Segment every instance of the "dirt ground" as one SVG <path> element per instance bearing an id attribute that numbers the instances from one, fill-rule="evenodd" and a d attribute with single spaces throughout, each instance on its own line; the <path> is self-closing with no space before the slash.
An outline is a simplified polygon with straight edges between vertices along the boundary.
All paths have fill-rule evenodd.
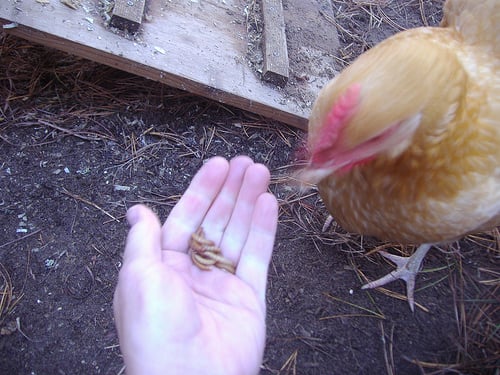
<path id="1" fill-rule="evenodd" d="M 268 166 L 273 174 L 270 189 L 280 202 L 279 230 L 269 275 L 268 294 L 267 344 L 261 374 L 497 374 L 500 363 L 499 231 L 468 237 L 443 249 L 430 251 L 417 282 L 417 310 L 412 314 L 404 298 L 404 283 L 395 281 L 384 290 L 361 291 L 359 286 L 388 272 L 393 268 L 372 250 L 388 248 L 403 252 L 413 250 L 346 233 L 335 225 L 326 233 L 320 231 L 327 214 L 315 191 L 301 197 L 286 182 L 305 134 L 296 129 L 159 84 L 0 33 L 0 313 L 0 374 L 119 374 L 124 372 L 112 315 L 112 294 L 116 284 L 127 227 L 124 217 L 127 208 L 138 202 L 150 205 L 164 219 L 204 160 L 217 154 L 228 158 L 243 153 Z M 334 70 L 342 67 L 370 46 L 402 28 L 438 23 L 440 1 L 332 1 L 341 44 Z"/>

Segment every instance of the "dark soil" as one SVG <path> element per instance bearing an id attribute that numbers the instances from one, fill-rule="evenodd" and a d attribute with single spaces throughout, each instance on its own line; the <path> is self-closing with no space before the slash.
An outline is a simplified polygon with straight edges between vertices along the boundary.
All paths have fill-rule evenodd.
<path id="1" fill-rule="evenodd" d="M 0 374 L 119 374 L 124 372 L 112 315 L 112 296 L 117 279 L 127 227 L 124 217 L 127 208 L 138 202 L 148 204 L 164 219 L 204 160 L 217 154 L 229 158 L 244 153 L 269 167 L 273 177 L 270 189 L 280 201 L 280 224 L 269 276 L 268 301 L 268 335 L 262 374 L 434 374 L 441 373 L 494 374 L 500 362 L 499 311 L 499 232 L 471 236 L 445 249 L 430 251 L 417 283 L 415 314 L 403 299 L 405 285 L 398 281 L 387 287 L 394 292 L 359 290 L 366 279 L 374 280 L 393 269 L 377 255 L 365 252 L 385 247 L 405 252 L 413 250 L 346 233 L 334 225 L 327 234 L 320 231 L 327 214 L 316 192 L 300 197 L 286 179 L 305 134 L 284 125 L 97 64 L 0 34 L 0 264 L 2 296 L 0 302 Z M 348 32 L 340 33 L 345 62 L 398 28 L 385 22 L 374 26 L 365 10 L 393 12 L 395 7 L 357 6 L 358 14 L 337 13 L 342 2 L 332 1 L 339 21 Z M 426 21 L 438 23 L 437 2 L 409 1 L 399 19 L 407 27 L 422 24 L 419 4 L 425 4 Z"/>

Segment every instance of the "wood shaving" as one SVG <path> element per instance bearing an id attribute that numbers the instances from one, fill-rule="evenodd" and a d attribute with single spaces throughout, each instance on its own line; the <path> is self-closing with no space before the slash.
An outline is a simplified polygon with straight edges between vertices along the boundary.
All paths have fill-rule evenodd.
<path id="1" fill-rule="evenodd" d="M 80 5 L 80 1 L 78 0 L 60 0 L 61 2 L 72 9 L 77 10 Z"/>

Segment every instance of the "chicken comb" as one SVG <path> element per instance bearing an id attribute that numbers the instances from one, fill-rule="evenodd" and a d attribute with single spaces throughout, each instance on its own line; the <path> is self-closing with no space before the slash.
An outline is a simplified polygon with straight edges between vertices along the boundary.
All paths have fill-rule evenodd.
<path id="1" fill-rule="evenodd" d="M 327 158 L 330 153 L 328 152 L 338 140 L 341 132 L 347 121 L 353 113 L 359 102 L 361 88 L 361 84 L 352 84 L 339 97 L 334 103 L 332 108 L 325 119 L 316 144 L 312 149 L 311 164 L 323 164 L 328 161 Z"/>

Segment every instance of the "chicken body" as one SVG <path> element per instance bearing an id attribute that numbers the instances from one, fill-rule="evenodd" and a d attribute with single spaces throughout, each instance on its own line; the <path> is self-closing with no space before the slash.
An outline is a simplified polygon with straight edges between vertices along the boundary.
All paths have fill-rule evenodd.
<path id="1" fill-rule="evenodd" d="M 412 29 L 396 34 L 365 53 L 322 89 L 314 105 L 309 122 L 308 145 L 310 156 L 308 165 L 300 174 L 300 179 L 316 184 L 326 207 L 339 224 L 346 230 L 406 244 L 423 244 L 411 259 L 387 255 L 398 265 L 398 270 L 367 287 L 375 287 L 397 278 L 407 280 L 410 306 L 413 310 L 413 289 L 415 276 L 430 245 L 455 240 L 469 233 L 491 229 L 500 225 L 500 0 L 448 0 L 444 7 L 444 16 L 441 26 Z"/>

